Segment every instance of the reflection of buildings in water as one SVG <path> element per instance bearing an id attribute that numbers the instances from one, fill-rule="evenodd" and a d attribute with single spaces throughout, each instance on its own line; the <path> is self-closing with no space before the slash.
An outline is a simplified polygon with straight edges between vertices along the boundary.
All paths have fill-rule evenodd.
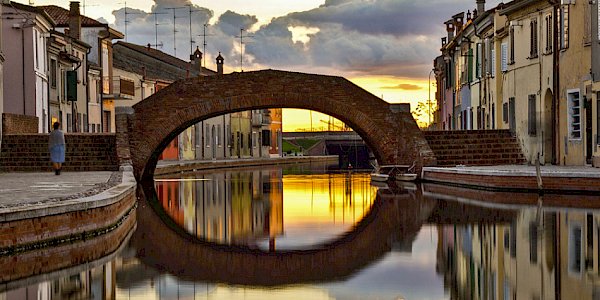
<path id="1" fill-rule="evenodd" d="M 180 181 L 158 181 L 155 186 L 161 203 L 167 214 L 173 218 L 175 222 L 192 234 L 210 241 L 225 243 L 238 243 L 252 245 L 259 239 L 277 236 L 283 234 L 283 196 L 280 170 L 262 170 L 249 172 L 224 172 L 199 175 L 193 179 L 184 179 Z M 177 203 L 172 202 L 173 197 L 177 197 Z"/>
<path id="2" fill-rule="evenodd" d="M 36 299 L 40 300 L 61 299 L 115 299 L 116 282 L 115 265 L 115 261 L 113 260 L 101 266 L 82 271 L 62 275 L 60 278 L 42 282 L 0 293 L 0 299 Z"/>
<path id="3" fill-rule="evenodd" d="M 273 250 L 275 246 L 275 238 L 284 234 L 284 184 L 286 188 L 287 217 L 293 221 L 305 222 L 307 215 L 319 216 L 324 213 L 328 215 L 327 219 L 334 224 L 355 224 L 369 211 L 376 189 L 370 186 L 365 174 L 334 174 L 314 175 L 308 180 L 303 176 L 288 176 L 283 180 L 280 168 L 239 172 L 225 172 L 202 174 L 192 178 L 173 181 L 157 181 L 155 186 L 159 200 L 168 215 L 178 224 L 188 232 L 209 241 L 231 244 L 240 244 L 254 246 L 260 241 L 269 239 L 269 246 Z M 310 194 L 310 203 L 307 201 Z"/>
<path id="4" fill-rule="evenodd" d="M 450 289 L 451 299 L 600 299 L 600 254 L 598 250 L 600 246 L 600 213 L 572 210 L 542 213 L 538 208 L 522 210 L 512 224 L 485 224 L 440 226 L 438 230 L 439 237 L 437 270 L 443 272 L 446 286 Z"/>

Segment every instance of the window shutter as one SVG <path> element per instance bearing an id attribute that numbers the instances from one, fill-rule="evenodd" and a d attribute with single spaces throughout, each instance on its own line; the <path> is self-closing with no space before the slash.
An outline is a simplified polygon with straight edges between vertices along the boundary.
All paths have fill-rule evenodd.
<path id="1" fill-rule="evenodd" d="M 502 43 L 501 46 L 501 71 L 506 73 L 508 64 L 507 63 L 508 50 L 508 46 L 506 43 Z"/>
<path id="2" fill-rule="evenodd" d="M 536 96 L 537 95 L 533 94 L 528 96 L 528 128 L 528 132 L 530 136 L 536 136 L 537 132 L 536 107 Z"/>
<path id="3" fill-rule="evenodd" d="M 471 48 L 469 48 L 468 55 L 468 66 L 467 70 L 468 74 L 468 81 L 469 83 L 473 81 L 473 49 Z"/>
<path id="4" fill-rule="evenodd" d="M 482 44 L 480 43 L 477 44 L 476 55 L 476 76 L 477 78 L 481 78 L 482 72 Z"/>
<path id="5" fill-rule="evenodd" d="M 494 77 L 495 77 L 496 73 L 496 54 L 494 49 L 492 49 L 491 52 L 491 58 L 490 56 L 491 62 L 491 76 Z"/>

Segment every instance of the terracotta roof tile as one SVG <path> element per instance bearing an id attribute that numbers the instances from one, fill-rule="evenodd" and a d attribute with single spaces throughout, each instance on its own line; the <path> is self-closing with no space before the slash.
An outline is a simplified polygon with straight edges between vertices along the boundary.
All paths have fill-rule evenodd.
<path id="1" fill-rule="evenodd" d="M 55 5 L 49 5 L 47 6 L 38 6 L 38 8 L 42 9 L 47 12 L 47 14 L 51 16 L 54 20 L 56 22 L 56 26 L 61 27 L 68 26 L 69 18 L 69 10 Z M 82 15 L 82 27 L 94 27 L 107 26 L 107 24 L 98 21 L 83 15 Z"/>

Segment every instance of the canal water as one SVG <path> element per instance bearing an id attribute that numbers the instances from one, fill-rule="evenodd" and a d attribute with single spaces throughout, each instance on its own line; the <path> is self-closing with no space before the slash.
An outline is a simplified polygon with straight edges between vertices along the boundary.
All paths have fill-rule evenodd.
<path id="1" fill-rule="evenodd" d="M 408 184 L 372 185 L 368 173 L 337 171 L 322 165 L 295 165 L 205 172 L 157 178 L 154 183 L 139 187 L 139 200 L 132 224 L 119 239 L 111 239 L 111 233 L 70 247 L 98 253 L 93 259 L 82 260 L 73 255 L 68 263 L 56 263 L 52 250 L 38 250 L 11 257 L 0 257 L 0 264 L 15 261 L 32 261 L 25 268 L 29 274 L 10 281 L 0 279 L 0 299 L 412 299 L 600 299 L 600 214 L 597 196 L 496 193 L 430 184 Z M 100 250 L 109 243 L 119 243 L 116 251 L 106 254 Z"/>

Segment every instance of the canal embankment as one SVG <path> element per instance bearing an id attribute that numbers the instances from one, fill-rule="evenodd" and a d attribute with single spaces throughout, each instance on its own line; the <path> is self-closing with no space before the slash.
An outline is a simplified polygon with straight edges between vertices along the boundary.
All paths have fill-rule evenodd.
<path id="1" fill-rule="evenodd" d="M 50 173 L 6 173 L 0 175 L 0 189 L 4 191 L 0 197 L 0 255 L 10 255 L 87 239 L 105 234 L 117 229 L 124 223 L 130 223 L 135 216 L 132 212 L 136 204 L 136 182 L 132 172 L 128 169 L 114 172 L 65 172 L 58 177 Z"/>
<path id="2" fill-rule="evenodd" d="M 495 166 L 467 166 L 445 167 L 424 167 L 421 176 L 423 181 L 470 188 L 493 191 L 564 193 L 600 193 L 600 172 L 598 168 L 583 166 L 540 166 L 539 177 L 535 166 L 527 165 L 497 165 Z"/>
<path id="3" fill-rule="evenodd" d="M 164 160 L 158 162 L 154 175 L 164 175 L 215 169 L 237 168 L 244 167 L 270 166 L 275 165 L 301 164 L 306 163 L 333 163 L 337 164 L 339 159 L 338 156 L 284 156 L 286 157 L 270 158 L 251 158 L 208 160 L 193 160 L 171 161 Z"/>

